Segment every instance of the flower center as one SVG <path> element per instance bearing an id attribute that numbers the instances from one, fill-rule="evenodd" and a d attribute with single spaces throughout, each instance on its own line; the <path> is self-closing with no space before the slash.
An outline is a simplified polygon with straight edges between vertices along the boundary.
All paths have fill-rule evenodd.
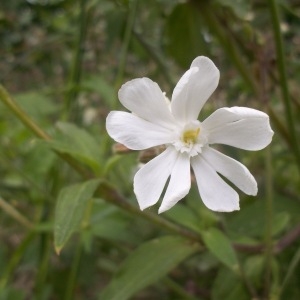
<path id="1" fill-rule="evenodd" d="M 178 128 L 177 136 L 177 140 L 175 140 L 173 144 L 177 150 L 181 152 L 182 153 L 186 153 L 191 157 L 192 157 L 202 152 L 202 148 L 207 144 L 207 138 L 205 132 L 202 127 L 201 129 L 201 124 L 197 119 L 186 124 L 182 127 Z"/>
<path id="2" fill-rule="evenodd" d="M 196 143 L 198 136 L 200 132 L 200 128 L 195 128 L 197 129 L 191 129 L 184 131 L 182 138 L 182 141 L 186 144 L 192 144 Z"/>

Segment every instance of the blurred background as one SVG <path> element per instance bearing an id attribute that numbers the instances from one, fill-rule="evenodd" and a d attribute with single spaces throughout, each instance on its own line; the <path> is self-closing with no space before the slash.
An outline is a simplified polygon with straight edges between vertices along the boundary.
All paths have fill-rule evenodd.
<path id="1" fill-rule="evenodd" d="M 0 252 L 0 300 L 43 299 L 190 299 L 237 300 L 250 299 L 300 299 L 300 182 L 299 178 L 300 164 L 299 138 L 300 134 L 300 2 L 295 0 L 236 0 L 185 1 L 167 0 L 12 0 L 0 2 L 0 82 L 3 86 L 0 95 Z M 148 77 L 157 82 L 170 99 L 176 83 L 195 57 L 203 54 L 212 59 L 221 72 L 220 84 L 201 112 L 200 121 L 216 109 L 225 106 L 244 106 L 259 109 L 269 114 L 274 135 L 272 145 L 260 152 L 249 152 L 222 146 L 222 151 L 245 164 L 257 180 L 259 189 L 258 197 L 249 197 L 239 192 L 241 210 L 230 214 L 211 212 L 203 205 L 194 183 L 188 196 L 168 212 L 157 216 L 158 205 L 140 213 L 132 187 L 133 176 L 140 163 L 151 159 L 156 152 L 133 152 L 114 144 L 105 131 L 105 117 L 112 110 L 124 110 L 116 96 L 122 83 L 137 77 Z M 43 133 L 28 123 L 29 118 Z"/>

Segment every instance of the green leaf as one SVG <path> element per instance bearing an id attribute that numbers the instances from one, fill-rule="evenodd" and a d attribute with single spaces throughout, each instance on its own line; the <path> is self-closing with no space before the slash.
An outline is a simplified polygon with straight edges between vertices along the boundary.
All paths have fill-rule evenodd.
<path id="1" fill-rule="evenodd" d="M 146 243 L 142 245 L 131 254 L 129 255 L 112 280 L 100 295 L 99 299 L 104 300 L 125 300 L 130 298 L 137 292 L 150 285 L 156 282 L 174 268 L 182 261 L 193 253 L 197 251 L 198 247 L 196 244 L 191 244 L 184 239 L 179 237 L 169 236 L 165 236 Z"/>
<path id="2" fill-rule="evenodd" d="M 211 291 L 212 295 L 211 296 L 212 300 L 220 300 L 218 299 L 227 300 L 247 300 L 251 298 L 247 291 L 246 292 L 245 286 L 237 274 L 231 272 L 226 268 L 220 268 L 212 286 Z"/>
<path id="3" fill-rule="evenodd" d="M 132 224 L 131 220 L 126 213 L 117 207 L 113 206 L 101 199 L 94 199 L 93 208 L 90 220 L 90 230 L 93 235 L 109 240 L 120 241 L 127 242 L 127 243 L 136 241 L 137 238 L 135 234 L 129 229 L 129 225 Z"/>
<path id="4" fill-rule="evenodd" d="M 66 153 L 90 167 L 96 172 L 99 171 L 102 164 L 101 159 L 101 151 L 100 146 L 93 136 L 86 131 L 80 128 L 73 124 L 60 122 L 57 125 L 59 132 L 58 136 L 54 140 L 47 142 L 51 147 L 53 149 L 59 152 Z"/>
<path id="5" fill-rule="evenodd" d="M 177 5 L 167 19 L 166 28 L 167 49 L 169 53 L 176 61 L 181 67 L 186 68 L 190 65 L 193 59 L 201 53 L 204 54 L 207 52 L 206 47 L 201 30 L 201 26 L 199 23 L 200 18 L 197 11 L 190 4 L 186 3 L 182 3 Z"/>
<path id="6" fill-rule="evenodd" d="M 49 115 L 53 114 L 57 112 L 59 108 L 56 103 L 53 102 L 51 98 L 46 95 L 43 91 L 29 91 L 27 92 L 18 94 L 14 96 L 14 98 L 19 105 L 31 116 L 35 118 L 44 118 Z"/>
<path id="7" fill-rule="evenodd" d="M 180 224 L 197 232 L 201 233 L 201 226 L 199 226 L 200 222 L 199 223 L 199 219 L 196 215 L 192 210 L 192 209 L 186 206 L 181 204 L 178 204 L 175 206 L 170 210 L 168 210 L 165 214 L 168 218 Z"/>
<path id="8" fill-rule="evenodd" d="M 263 238 L 265 233 L 266 220 L 264 214 L 260 213 L 265 210 L 264 202 L 260 201 L 256 201 L 246 206 L 237 214 L 231 215 L 229 220 L 227 224 L 227 230 L 230 235 L 235 237 L 240 236 L 246 236 L 256 238 Z M 272 236 L 278 235 L 287 229 L 289 224 L 295 220 L 299 220 L 299 211 L 300 205 L 295 200 L 294 202 L 288 199 L 284 198 L 274 198 L 274 206 L 272 228 Z M 285 207 L 282 203 L 286 204 Z"/>
<path id="9" fill-rule="evenodd" d="M 265 255 L 256 255 L 254 256 L 248 257 L 245 261 L 245 263 L 244 268 L 246 277 L 250 280 L 253 285 L 258 289 L 262 288 L 264 283 L 262 280 L 262 277 L 265 265 Z"/>
<path id="10" fill-rule="evenodd" d="M 238 262 L 236 254 L 232 246 L 230 241 L 220 230 L 213 228 L 210 229 L 202 233 L 202 237 L 204 242 L 207 247 L 211 252 L 213 254 L 224 264 L 233 271 L 236 272 L 238 271 Z"/>
<path id="11" fill-rule="evenodd" d="M 69 239 L 73 232 L 77 230 L 82 220 L 88 200 L 90 200 L 94 193 L 100 182 L 100 179 L 94 179 L 92 180 L 66 187 L 62 189 L 58 197 L 55 211 L 54 224 L 54 244 L 56 252 L 59 254 L 61 250 Z"/>

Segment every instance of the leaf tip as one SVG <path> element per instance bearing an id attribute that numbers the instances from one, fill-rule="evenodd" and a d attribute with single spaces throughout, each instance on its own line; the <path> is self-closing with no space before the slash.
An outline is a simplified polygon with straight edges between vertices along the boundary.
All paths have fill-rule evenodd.
<path id="1" fill-rule="evenodd" d="M 58 256 L 59 256 L 62 249 L 62 246 L 55 246 L 54 249 L 55 247 L 55 251 Z"/>

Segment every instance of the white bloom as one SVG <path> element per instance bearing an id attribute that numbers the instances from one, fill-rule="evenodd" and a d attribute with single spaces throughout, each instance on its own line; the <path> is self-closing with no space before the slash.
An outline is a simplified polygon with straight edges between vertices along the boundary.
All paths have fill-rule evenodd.
<path id="1" fill-rule="evenodd" d="M 217 110 L 202 122 L 197 120 L 200 111 L 207 100 L 217 87 L 219 80 L 219 70 L 209 58 L 201 56 L 196 58 L 192 63 L 190 68 L 181 78 L 174 89 L 170 106 L 166 102 L 164 94 L 156 83 L 147 78 L 135 79 L 124 84 L 119 91 L 120 102 L 133 113 L 113 111 L 108 115 L 106 125 L 109 135 L 118 142 L 133 150 L 141 150 L 160 145 L 166 145 L 166 150 L 142 167 L 136 174 L 134 178 L 134 189 L 139 205 L 142 210 L 157 203 L 170 176 L 169 183 L 159 209 L 159 213 L 166 211 L 173 206 L 189 192 L 191 184 L 190 165 L 194 171 L 200 195 L 205 205 L 211 210 L 227 212 L 239 209 L 239 197 L 236 191 L 221 178 L 218 173 L 225 177 L 245 193 L 249 195 L 257 195 L 257 183 L 249 171 L 244 165 L 212 148 L 212 144 L 224 144 L 247 150 L 260 150 L 267 146 L 271 141 L 273 133 L 269 123 L 268 115 L 260 111 L 244 107 L 225 107 Z"/>

